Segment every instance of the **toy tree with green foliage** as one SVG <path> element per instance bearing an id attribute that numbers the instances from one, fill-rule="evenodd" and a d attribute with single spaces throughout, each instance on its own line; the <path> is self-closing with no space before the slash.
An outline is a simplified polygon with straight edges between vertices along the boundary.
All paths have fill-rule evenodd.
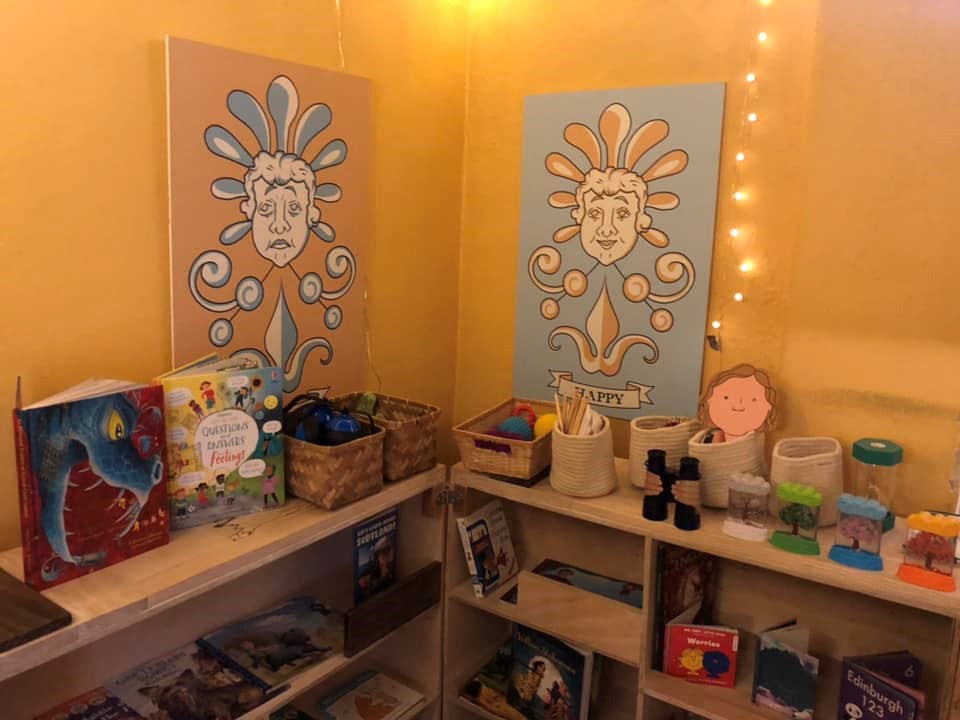
<path id="1" fill-rule="evenodd" d="M 792 535 L 798 535 L 801 528 L 805 530 L 813 529 L 816 525 L 817 521 L 817 514 L 814 509 L 808 506 L 794 503 L 783 506 L 779 513 L 779 518 L 783 523 L 792 527 Z"/>

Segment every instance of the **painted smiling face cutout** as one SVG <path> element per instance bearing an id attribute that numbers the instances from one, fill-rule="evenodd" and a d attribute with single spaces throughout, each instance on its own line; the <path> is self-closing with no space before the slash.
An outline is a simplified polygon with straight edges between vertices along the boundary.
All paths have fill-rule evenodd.
<path id="1" fill-rule="evenodd" d="M 772 407 L 766 396 L 766 388 L 753 376 L 728 378 L 714 387 L 707 401 L 707 405 L 711 424 L 722 429 L 728 438 L 736 438 L 764 428 Z"/>

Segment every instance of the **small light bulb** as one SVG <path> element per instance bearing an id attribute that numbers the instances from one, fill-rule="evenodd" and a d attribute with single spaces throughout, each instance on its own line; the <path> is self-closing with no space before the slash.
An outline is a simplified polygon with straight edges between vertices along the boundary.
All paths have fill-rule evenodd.
<path id="1" fill-rule="evenodd" d="M 758 34 L 757 39 L 760 43 L 765 43 L 768 38 L 768 34 L 764 31 L 762 31 Z"/>
<path id="2" fill-rule="evenodd" d="M 735 157 L 737 162 L 741 162 L 745 159 L 745 155 L 742 151 L 737 153 Z"/>
<path id="3" fill-rule="evenodd" d="M 771 4 L 771 0 L 760 0 L 760 4 L 765 6 Z"/>
<path id="4" fill-rule="evenodd" d="M 756 74 L 752 72 L 748 73 L 747 72 L 746 79 L 745 77 L 747 83 L 754 83 L 756 80 Z"/>
<path id="5" fill-rule="evenodd" d="M 730 236 L 735 238 L 739 236 L 740 232 L 738 228 L 734 227 L 729 232 Z"/>
<path id="6" fill-rule="evenodd" d="M 756 112 L 752 112 L 748 114 L 747 119 L 750 123 L 754 123 L 758 120 L 758 116 Z"/>
<path id="7" fill-rule="evenodd" d="M 721 327 L 721 323 L 717 320 L 713 320 L 715 321 L 712 321 L 711 326 L 713 329 L 718 329 Z"/>
<path id="8" fill-rule="evenodd" d="M 739 266 L 740 271 L 745 273 L 750 272 L 753 268 L 753 262 L 749 260 L 744 260 Z"/>
<path id="9" fill-rule="evenodd" d="M 736 191 L 733 195 L 734 199 L 738 201 L 744 200 L 747 197 L 745 192 L 741 191 Z"/>
<path id="10" fill-rule="evenodd" d="M 735 292 L 737 293 L 734 293 L 733 297 L 736 302 L 742 302 L 744 298 L 743 294 L 739 292 Z"/>

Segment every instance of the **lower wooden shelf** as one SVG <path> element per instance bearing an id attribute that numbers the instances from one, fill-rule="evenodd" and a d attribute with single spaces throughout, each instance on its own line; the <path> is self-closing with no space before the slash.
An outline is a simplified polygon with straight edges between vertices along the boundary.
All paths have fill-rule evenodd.
<path id="1" fill-rule="evenodd" d="M 449 593 L 450 599 L 550 634 L 584 649 L 596 652 L 633 667 L 639 667 L 645 636 L 645 616 L 643 611 L 599 595 L 557 582 L 526 571 L 521 571 L 518 576 L 518 603 L 512 604 L 499 599 L 511 584 L 496 589 L 487 597 L 477 598 L 470 580 L 460 584 Z"/>

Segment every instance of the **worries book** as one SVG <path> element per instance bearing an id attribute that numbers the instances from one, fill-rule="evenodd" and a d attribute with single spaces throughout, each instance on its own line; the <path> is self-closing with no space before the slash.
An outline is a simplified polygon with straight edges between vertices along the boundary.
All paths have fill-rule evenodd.
<path id="1" fill-rule="evenodd" d="M 210 356 L 159 378 L 163 386 L 166 418 L 171 524 L 176 529 L 209 523 L 281 505 L 284 501 L 284 473 L 281 371 L 277 368 L 260 368 L 252 361 L 239 358 L 223 360 Z"/>
<path id="2" fill-rule="evenodd" d="M 14 423 L 25 582 L 41 590 L 99 569 L 169 542 L 165 481 L 163 400 L 160 387 L 110 380 L 89 380 L 43 401 L 14 411 Z"/>

